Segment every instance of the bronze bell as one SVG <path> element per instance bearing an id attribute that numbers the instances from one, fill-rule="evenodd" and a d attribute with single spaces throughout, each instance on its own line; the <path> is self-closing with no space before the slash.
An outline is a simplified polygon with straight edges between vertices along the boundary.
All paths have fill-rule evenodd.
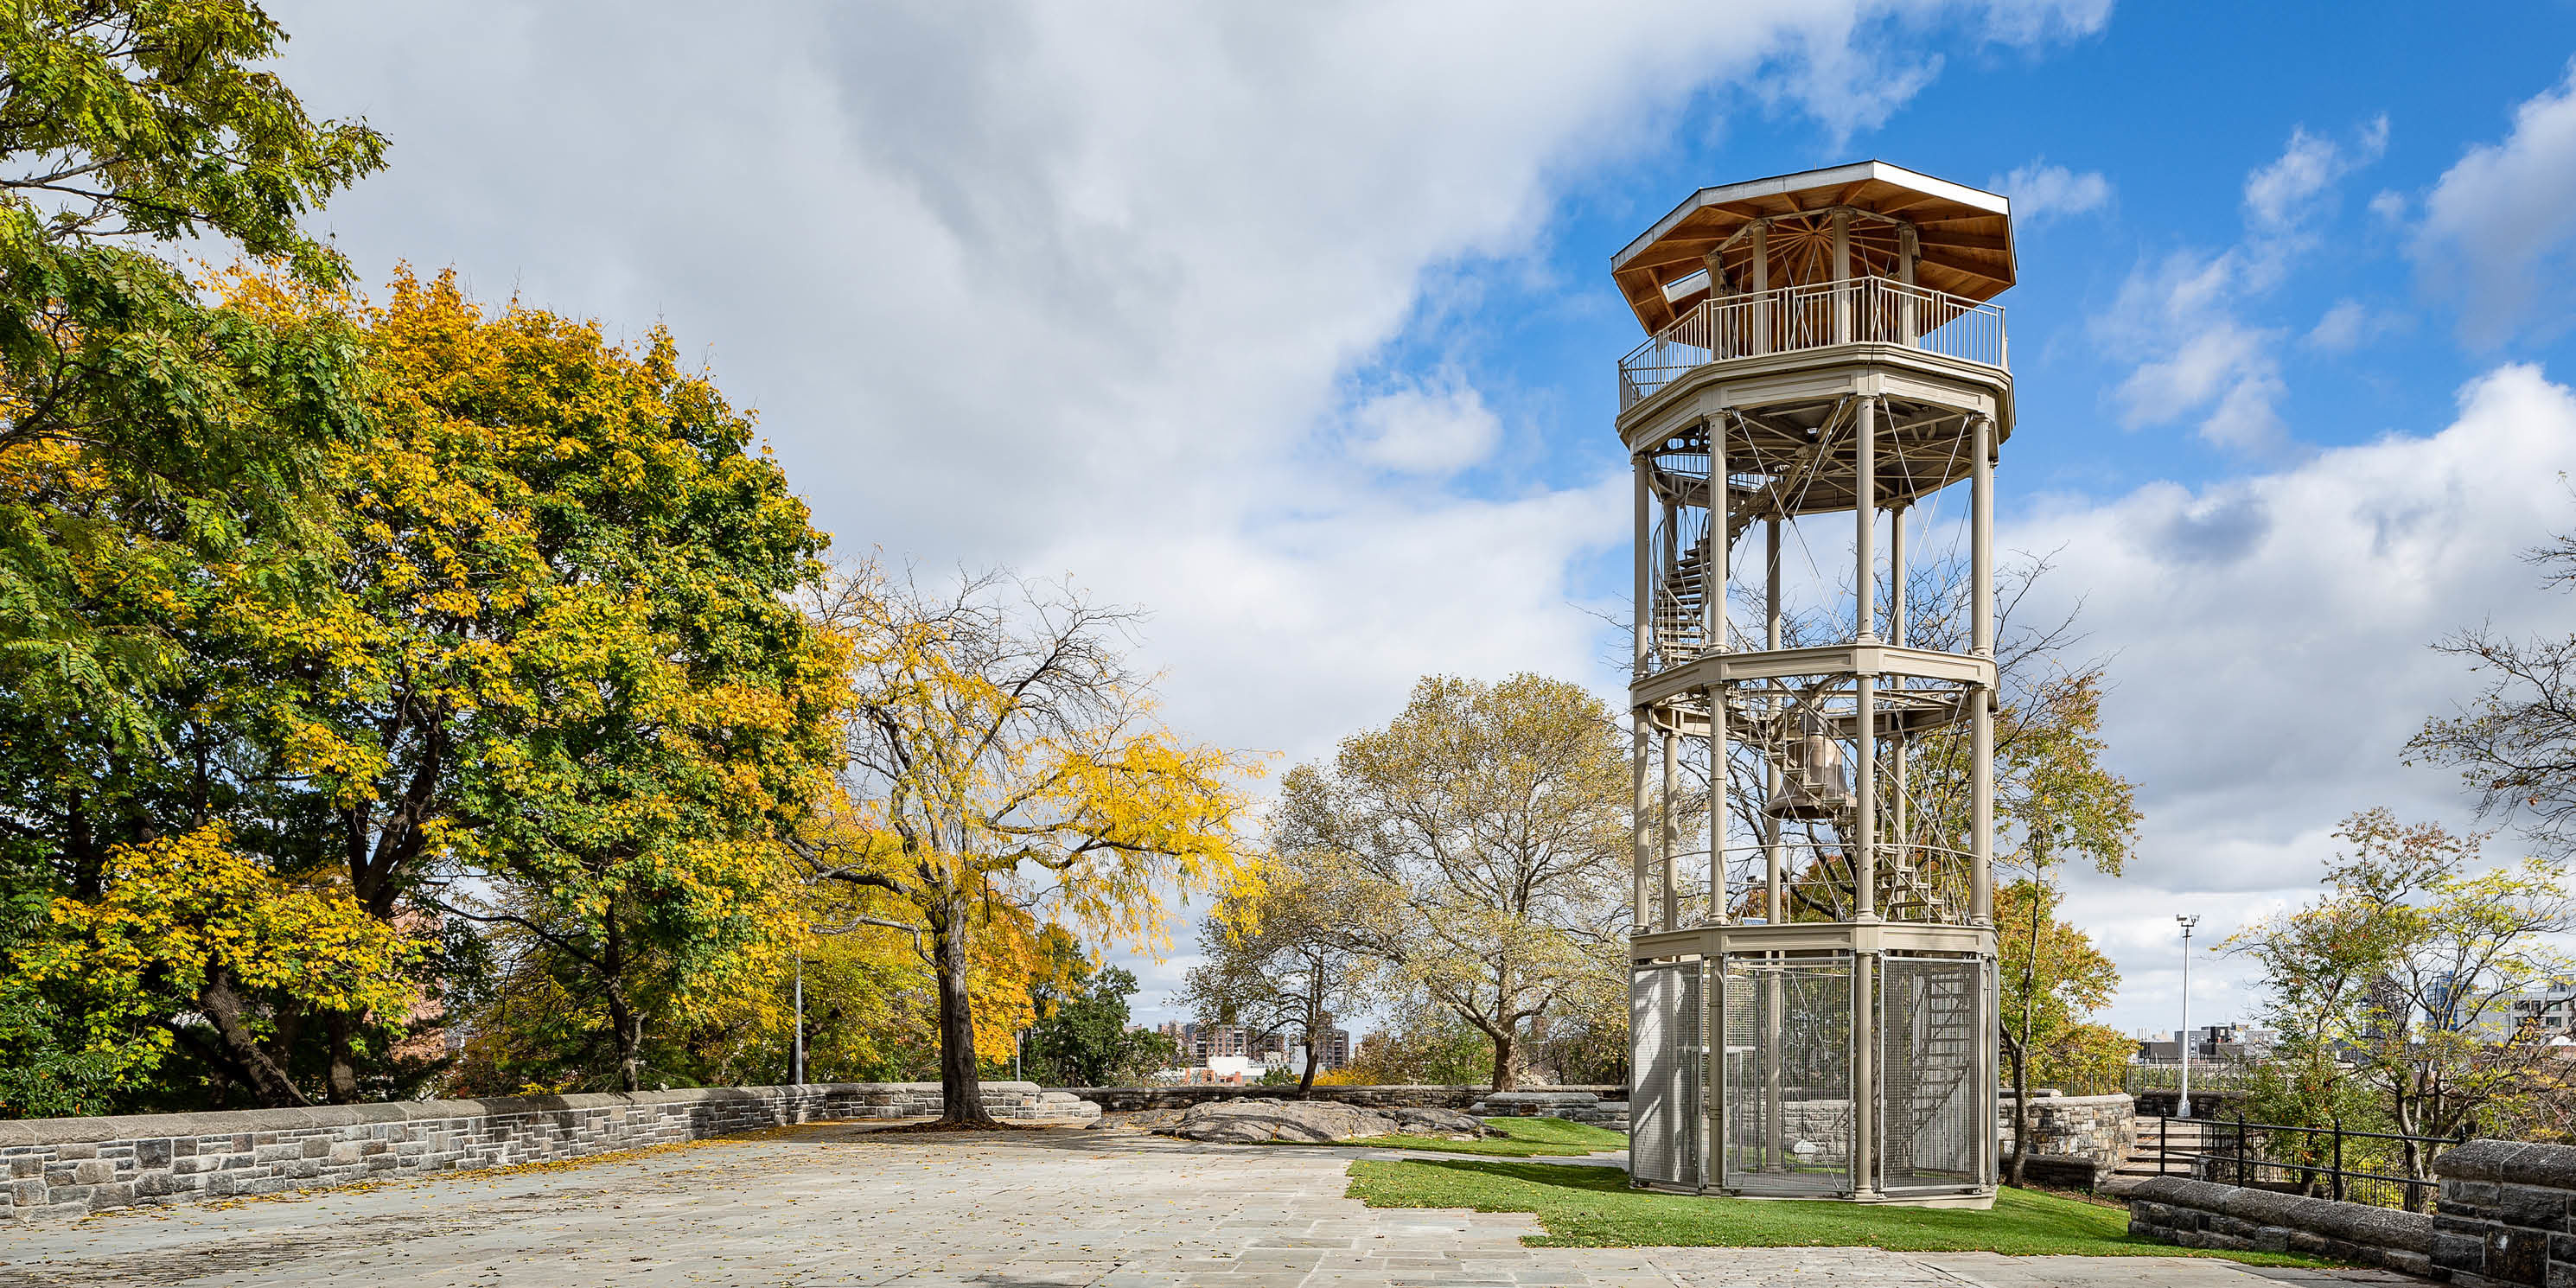
<path id="1" fill-rule="evenodd" d="M 1782 758 L 1782 779 L 1779 791 L 1764 807 L 1765 815 L 1784 819 L 1821 820 L 1835 818 L 1850 807 L 1852 798 L 1842 769 L 1842 753 L 1838 742 L 1817 732 L 1791 740 Z"/>

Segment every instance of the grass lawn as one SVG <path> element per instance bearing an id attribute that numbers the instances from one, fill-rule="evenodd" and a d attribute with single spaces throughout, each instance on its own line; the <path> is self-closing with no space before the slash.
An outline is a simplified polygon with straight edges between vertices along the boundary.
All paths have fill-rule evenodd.
<path id="1" fill-rule="evenodd" d="M 1453 1153 L 1501 1157 L 1578 1156 L 1602 1150 L 1624 1150 L 1629 1138 L 1623 1133 L 1562 1119 L 1539 1117 L 1502 1117 L 1483 1120 L 1503 1136 L 1469 1141 L 1405 1135 L 1371 1138 L 1351 1143 Z"/>
<path id="2" fill-rule="evenodd" d="M 2026 1190 L 2002 1189 L 1991 1211 L 1886 1207 L 1815 1201 L 1764 1201 L 1662 1194 L 1632 1189 L 1624 1172 L 1613 1168 L 1540 1163 L 1463 1161 L 1356 1161 L 1347 1194 L 1373 1207 L 1435 1207 L 1534 1213 L 1547 1234 L 1527 1241 L 1537 1246 L 1869 1246 L 1898 1251 L 1990 1251 L 2012 1255 L 2079 1255 L 2214 1256 L 2263 1265 L 2322 1265 L 2314 1259 L 2277 1254 L 2192 1250 L 2129 1236 L 2125 1210 Z"/>

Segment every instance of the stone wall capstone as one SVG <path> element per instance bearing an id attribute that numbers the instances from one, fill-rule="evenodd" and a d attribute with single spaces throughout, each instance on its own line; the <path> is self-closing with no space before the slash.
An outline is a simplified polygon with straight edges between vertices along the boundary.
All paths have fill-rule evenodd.
<path id="1" fill-rule="evenodd" d="M 2176 1177 L 2151 1177 L 2130 1191 L 2130 1233 L 2187 1247 L 2298 1253 L 2440 1278 L 2436 1218 L 2430 1215 Z M 2454 1283 L 2473 1283 L 2454 1274 Z"/>
<path id="2" fill-rule="evenodd" d="M 2576 1147 L 2478 1138 L 2440 1153 L 2433 1163 L 2440 1190 L 2437 1213 L 2431 1218 L 2433 1234 L 2432 1263 L 2456 1284 L 2471 1288 L 2496 1288 L 2501 1285 L 2544 1285 L 2554 1288 L 2576 1285 Z"/>
<path id="3" fill-rule="evenodd" d="M 1087 1087 L 1062 1089 L 1068 1094 L 1114 1112 L 1184 1109 L 1197 1104 L 1239 1098 L 1286 1098 L 1294 1095 L 1294 1087 L 1203 1084 L 1149 1087 Z M 1488 1097 L 1492 1089 L 1483 1085 L 1423 1085 L 1314 1086 L 1310 1098 L 1365 1107 L 1388 1108 L 1402 1107 L 1467 1109 Z M 1625 1101 L 1624 1088 L 1606 1085 L 1523 1087 L 1522 1092 L 1581 1092 Z"/>
<path id="4" fill-rule="evenodd" d="M 808 1121 L 935 1116 L 941 1107 L 938 1083 L 709 1088 L 650 1092 L 390 1103 L 183 1114 L 0 1121 L 0 1222 L 74 1217 L 127 1205 L 176 1203 L 313 1188 L 436 1171 L 507 1166 L 718 1136 Z M 1021 1122 L 1088 1122 L 1101 1112 L 1079 1098 L 1022 1081 L 982 1083 L 984 1104 L 995 1117 Z"/>

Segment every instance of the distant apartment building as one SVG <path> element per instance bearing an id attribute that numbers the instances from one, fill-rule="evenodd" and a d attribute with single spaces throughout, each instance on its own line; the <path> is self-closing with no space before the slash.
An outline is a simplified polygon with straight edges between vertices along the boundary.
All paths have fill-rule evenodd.
<path id="1" fill-rule="evenodd" d="M 2190 1049 L 2190 1058 L 2196 1062 L 2227 1060 L 2262 1060 L 2278 1041 L 2278 1031 L 2246 1024 L 2219 1024 L 2153 1037 L 2141 1035 L 2135 1059 L 2141 1063 L 2180 1064 L 2186 1044 Z"/>
<path id="2" fill-rule="evenodd" d="M 2576 1036 L 2576 981 L 2554 981 L 2539 988 L 2504 995 L 2487 1004 L 2468 1026 L 2496 1040 L 2519 1038 L 2543 1040 Z"/>
<path id="3" fill-rule="evenodd" d="M 1239 1057 L 1257 1065 L 1293 1066 L 1301 1060 L 1304 1048 L 1294 1035 L 1283 1033 L 1260 1035 L 1241 1026 L 1166 1021 L 1156 1031 L 1174 1041 L 1184 1061 L 1191 1066 L 1208 1066 L 1211 1061 Z M 1348 1030 L 1336 1029 L 1317 1036 L 1316 1057 L 1320 1070 L 1333 1070 L 1350 1063 L 1352 1044 Z"/>

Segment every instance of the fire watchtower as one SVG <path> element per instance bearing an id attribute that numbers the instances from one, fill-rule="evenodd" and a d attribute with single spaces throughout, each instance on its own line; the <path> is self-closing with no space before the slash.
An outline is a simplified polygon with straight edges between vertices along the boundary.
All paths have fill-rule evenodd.
<path id="1" fill-rule="evenodd" d="M 1995 1170 L 1995 945 L 1991 901 L 1994 649 L 1991 467 L 2013 421 L 2003 316 L 1988 300 L 2015 280 L 2006 199 L 1875 161 L 1701 190 L 1613 258 L 1613 275 L 1650 338 L 1620 362 L 1619 430 L 1635 467 L 1634 853 L 1632 1175 L 1637 1184 L 1696 1192 L 1973 1206 L 1991 1203 Z"/>

